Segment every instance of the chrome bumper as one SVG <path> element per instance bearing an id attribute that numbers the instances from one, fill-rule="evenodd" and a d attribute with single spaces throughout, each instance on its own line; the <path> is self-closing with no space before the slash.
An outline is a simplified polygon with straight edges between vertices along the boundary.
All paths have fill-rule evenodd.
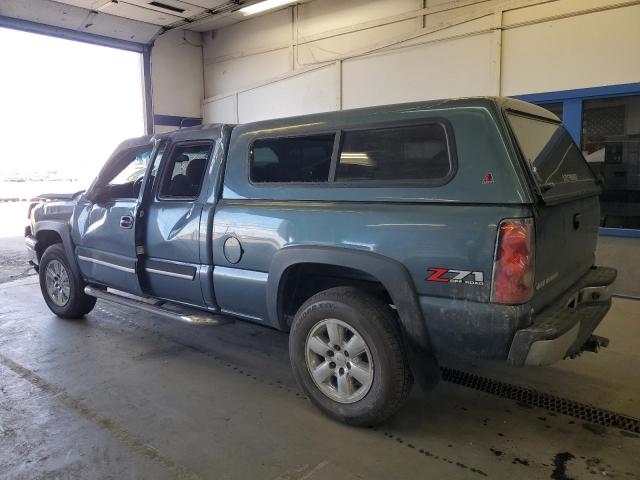
<path id="1" fill-rule="evenodd" d="M 535 317 L 532 325 L 516 332 L 510 348 L 508 359 L 510 364 L 519 366 L 526 365 L 549 365 L 566 357 L 579 353 L 610 308 L 614 282 L 617 274 L 615 269 L 598 267 L 591 270 L 574 286 L 573 293 L 564 296 Z"/>

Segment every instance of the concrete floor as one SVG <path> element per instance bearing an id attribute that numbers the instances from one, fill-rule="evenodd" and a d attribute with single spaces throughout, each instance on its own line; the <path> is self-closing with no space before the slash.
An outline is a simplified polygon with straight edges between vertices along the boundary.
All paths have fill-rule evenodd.
<path id="1" fill-rule="evenodd" d="M 4 202 L 0 197 L 0 284 L 34 273 L 27 263 L 27 256 L 24 241 L 24 229 L 28 222 L 27 215 L 29 202 Z"/>
<path id="2" fill-rule="evenodd" d="M 28 264 L 24 240 L 24 236 L 13 236 L 6 238 L 0 238 L 0 284 L 30 275 L 34 273 L 32 268 Z"/>
<path id="3" fill-rule="evenodd" d="M 293 380 L 288 363 L 287 335 L 241 321 L 220 327 L 195 327 L 174 323 L 139 312 L 101 302 L 85 320 L 68 321 L 55 318 L 43 303 L 35 275 L 0 284 L 0 477 L 14 479 L 76 478 L 89 479 L 306 479 L 431 479 L 524 478 L 529 479 L 640 478 L 640 435 L 601 427 L 444 382 L 426 394 L 415 388 L 407 406 L 387 424 L 373 429 L 349 428 L 325 418 L 305 399 Z M 590 354 L 544 369 L 521 370 L 476 365 L 467 367 L 486 374 L 634 416 L 640 416 L 640 302 L 619 299 L 598 332 L 613 339 L 610 348 L 597 355 Z"/>

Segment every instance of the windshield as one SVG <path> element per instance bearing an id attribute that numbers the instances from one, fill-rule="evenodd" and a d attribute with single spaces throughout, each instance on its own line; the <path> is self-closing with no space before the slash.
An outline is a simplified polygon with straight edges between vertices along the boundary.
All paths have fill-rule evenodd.
<path id="1" fill-rule="evenodd" d="M 595 178 L 584 158 L 569 134 L 561 124 L 537 119 L 507 112 L 507 117 L 523 155 L 529 165 L 538 184 L 543 192 L 549 191 L 557 187 L 565 193 L 591 187 L 596 185 Z"/>

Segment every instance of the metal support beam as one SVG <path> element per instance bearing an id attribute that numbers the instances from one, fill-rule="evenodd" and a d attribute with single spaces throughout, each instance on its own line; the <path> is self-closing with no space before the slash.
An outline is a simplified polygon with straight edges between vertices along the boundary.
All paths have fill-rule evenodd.
<path id="1" fill-rule="evenodd" d="M 145 45 L 144 51 L 142 53 L 142 68 L 143 84 L 144 106 L 144 121 L 146 134 L 149 135 L 154 133 L 154 116 L 153 107 L 152 86 L 151 77 L 152 73 L 151 64 L 151 51 L 154 44 Z"/>
<path id="2" fill-rule="evenodd" d="M 577 145 L 581 148 L 582 118 L 582 99 L 568 99 L 563 102 L 563 123 Z"/>

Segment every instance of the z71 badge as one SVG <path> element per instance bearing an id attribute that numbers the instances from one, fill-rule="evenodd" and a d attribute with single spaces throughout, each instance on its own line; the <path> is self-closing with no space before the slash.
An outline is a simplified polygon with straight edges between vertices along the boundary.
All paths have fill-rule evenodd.
<path id="1" fill-rule="evenodd" d="M 435 267 L 427 269 L 429 273 L 432 272 L 425 280 L 435 282 L 463 284 L 483 286 L 484 284 L 484 277 L 483 272 L 477 271 L 471 271 L 459 270 Z"/>

